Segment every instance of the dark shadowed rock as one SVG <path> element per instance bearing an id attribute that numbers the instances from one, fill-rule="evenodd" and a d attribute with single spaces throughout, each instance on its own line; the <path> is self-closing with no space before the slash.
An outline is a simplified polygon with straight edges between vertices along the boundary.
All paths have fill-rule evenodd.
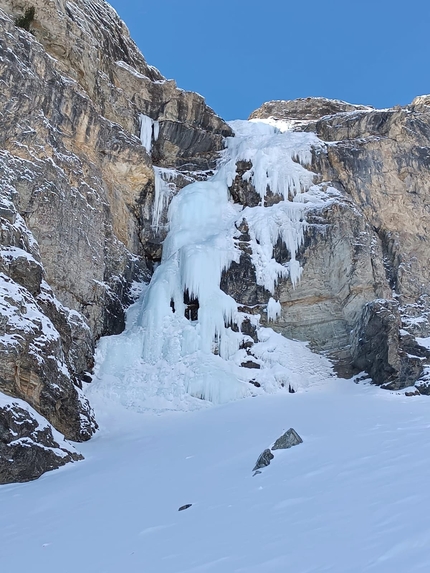
<path id="1" fill-rule="evenodd" d="M 242 362 L 241 365 L 241 367 L 252 369 L 260 369 L 261 367 L 261 365 L 251 360 L 247 360 L 246 362 Z"/>
<path id="2" fill-rule="evenodd" d="M 247 222 L 244 218 L 237 226 L 237 230 L 236 245 L 241 252 L 239 262 L 233 261 L 228 269 L 224 270 L 221 277 L 220 288 L 234 298 L 236 302 L 247 307 L 254 307 L 255 310 L 256 305 L 265 305 L 271 294 L 262 286 L 257 284 L 255 268 L 251 258 L 252 250 L 250 244 L 249 226 Z M 256 340 L 255 335 L 255 328 L 249 323 L 249 319 L 244 319 L 241 330 L 244 334 L 248 334 Z M 243 308 L 241 312 L 249 312 Z"/>
<path id="3" fill-rule="evenodd" d="M 245 318 L 242 322 L 240 326 L 240 332 L 246 336 L 248 336 L 254 342 L 258 342 L 257 328 L 256 327 L 254 323 L 253 325 L 251 321 L 249 318 Z"/>
<path id="4" fill-rule="evenodd" d="M 4 402 L 9 400 L 0 394 L 0 484 L 16 482 L 23 482 L 34 480 L 47 471 L 59 468 L 67 463 L 83 459 L 82 455 L 78 453 L 68 444 L 62 438 L 51 425 L 23 402 L 10 399 L 10 404 Z"/>
<path id="5" fill-rule="evenodd" d="M 417 389 L 420 394 L 430 396 L 430 376 L 426 376 L 424 379 L 417 381 L 415 385 Z"/>
<path id="6" fill-rule="evenodd" d="M 178 511 L 182 511 L 187 509 L 191 507 L 193 505 L 191 504 L 186 504 L 184 505 L 180 507 L 179 507 Z"/>
<path id="7" fill-rule="evenodd" d="M 354 362 L 358 369 L 368 372 L 375 383 L 379 385 L 388 383 L 395 384 L 398 379 L 400 371 L 399 342 L 399 329 L 401 323 L 398 304 L 394 301 L 378 300 L 367 304 L 363 310 L 363 314 L 352 335 L 352 353 Z"/>
<path id="8" fill-rule="evenodd" d="M 271 450 L 286 449 L 290 448 L 304 442 L 301 438 L 292 427 L 281 436 L 277 439 L 271 449 Z"/>
<path id="9" fill-rule="evenodd" d="M 236 165 L 236 176 L 229 189 L 232 198 L 235 203 L 238 203 L 244 206 L 255 207 L 261 203 L 261 196 L 257 193 L 253 184 L 245 178 L 245 180 L 243 177 L 248 171 L 252 169 L 252 162 L 248 161 L 239 161 Z"/>
<path id="10" fill-rule="evenodd" d="M 414 385 L 423 372 L 424 365 L 430 358 L 430 352 L 418 344 L 413 336 L 401 330 L 401 319 L 399 306 L 396 301 L 384 300 L 377 300 L 365 305 L 362 316 L 352 334 L 351 339 L 352 343 L 351 348 L 356 367 L 369 373 L 374 383 L 386 389 L 395 390 Z"/>
<path id="11" fill-rule="evenodd" d="M 405 392 L 405 396 L 408 397 L 412 397 L 419 396 L 421 395 L 419 390 L 417 389 L 413 391 L 409 391 Z"/>
<path id="12" fill-rule="evenodd" d="M 255 471 L 260 469 L 269 465 L 274 456 L 270 449 L 267 449 L 262 452 L 258 458 L 256 463 L 252 471 Z"/>

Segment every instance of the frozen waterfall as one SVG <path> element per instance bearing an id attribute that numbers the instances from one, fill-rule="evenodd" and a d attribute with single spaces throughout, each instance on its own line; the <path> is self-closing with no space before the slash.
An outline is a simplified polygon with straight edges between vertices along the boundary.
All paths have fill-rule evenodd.
<path id="1" fill-rule="evenodd" d="M 250 370 L 240 365 L 248 359 L 243 343 L 247 337 L 240 332 L 240 324 L 245 318 L 259 327 L 258 316 L 248 316 L 238 312 L 238 302 L 220 289 L 222 272 L 241 257 L 236 245 L 237 229 L 243 219 L 247 222 L 251 239 L 252 261 L 256 269 L 257 282 L 273 293 L 279 277 L 290 278 L 294 286 L 300 280 L 301 268 L 296 256 L 306 226 L 305 213 L 308 204 L 321 200 L 321 192 L 313 183 L 314 174 L 305 168 L 311 161 L 312 148 L 322 144 L 314 134 L 279 130 L 276 126 L 261 122 L 236 121 L 230 123 L 236 136 L 227 139 L 227 146 L 222 154 L 216 173 L 206 181 L 197 181 L 182 188 L 172 199 L 174 172 L 155 167 L 155 202 L 153 210 L 153 228 L 158 231 L 161 214 L 170 200 L 168 211 L 168 233 L 163 245 L 162 259 L 142 297 L 130 311 L 126 330 L 122 335 L 102 339 L 98 351 L 98 378 L 105 380 L 103 392 L 119 397 L 123 403 L 136 409 L 185 409 L 199 406 L 196 398 L 220 403 L 246 396 L 256 391 L 273 391 L 282 386 L 294 386 L 287 360 L 298 352 L 291 348 L 296 344 L 266 328 L 258 328 L 259 341 L 253 346 L 253 359 L 260 365 L 250 386 Z M 243 175 L 243 180 L 251 182 L 262 200 L 258 207 L 244 207 L 231 201 L 228 190 L 236 176 L 237 161 L 248 161 L 252 167 Z M 273 248 L 280 237 L 291 257 L 287 264 L 280 264 L 273 258 Z M 148 147 L 154 135 L 152 120 L 142 116 L 142 144 Z M 268 301 L 267 320 L 275 320 L 282 312 L 281 304 L 272 297 Z M 263 204 L 268 190 L 284 199 L 268 208 Z"/>

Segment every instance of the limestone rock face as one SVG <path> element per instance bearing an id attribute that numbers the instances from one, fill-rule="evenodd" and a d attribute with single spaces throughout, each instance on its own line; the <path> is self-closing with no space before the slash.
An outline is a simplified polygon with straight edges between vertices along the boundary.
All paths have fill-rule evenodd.
<path id="1" fill-rule="evenodd" d="M 300 283 L 295 287 L 288 281 L 281 281 L 278 285 L 276 294 L 284 310 L 276 325 L 286 336 L 310 341 L 316 350 L 328 352 L 334 356 L 341 356 L 349 343 L 349 333 L 361 314 L 364 304 L 377 297 L 390 296 L 390 291 L 386 283 L 382 259 L 382 250 L 365 218 L 358 213 L 353 203 L 346 197 L 342 196 L 325 208 L 311 212 L 307 217 L 308 224 L 305 240 L 299 255 L 304 270 Z M 286 262 L 290 256 L 283 250 L 280 260 Z"/>
<path id="2" fill-rule="evenodd" d="M 0 221 L 0 236 L 2 246 L 0 250 L 0 391 L 27 401 L 69 439 L 80 441 L 89 439 L 96 428 L 92 409 L 80 389 L 80 381 L 92 360 L 93 344 L 90 329 L 80 314 L 65 307 L 56 299 L 49 285 L 44 279 L 44 272 L 37 243 L 11 201 L 7 202 L 3 197 Z"/>
<path id="3" fill-rule="evenodd" d="M 370 106 L 357 105 L 348 103 L 340 100 L 334 100 L 321 97 L 309 97 L 307 98 L 301 98 L 294 100 L 276 100 L 264 103 L 261 107 L 251 113 L 249 119 L 263 119 L 274 118 L 278 120 L 303 121 L 316 120 L 325 116 L 329 116 L 345 112 L 350 112 L 358 110 L 372 110 Z"/>
<path id="4" fill-rule="evenodd" d="M 177 175 L 177 188 L 189 182 L 188 170 L 204 172 L 214 166 L 230 127 L 207 106 L 201 96 L 178 89 L 174 81 L 168 81 L 153 67 L 148 65 L 113 8 L 103 0 L 34 0 L 34 16 L 25 30 L 15 24 L 29 6 L 19 0 L 0 0 L 0 265 L 0 391 L 25 400 L 70 440 L 87 440 L 96 429 L 93 413 L 81 390 L 83 380 L 88 381 L 93 364 L 94 345 L 99 336 L 121 332 L 124 327 L 124 308 L 131 302 L 133 281 L 148 280 L 161 238 L 151 226 L 155 189 L 154 165 L 184 169 L 184 175 Z"/>
<path id="5" fill-rule="evenodd" d="M 430 191 L 430 109 L 424 96 L 407 107 L 383 111 L 358 112 L 320 119 L 314 127 L 318 135 L 328 142 L 327 154 L 316 166 L 324 178 L 329 177 L 337 181 L 338 186 L 348 194 L 373 231 L 375 240 L 379 243 L 383 255 L 379 259 L 385 267 L 386 282 L 393 294 L 384 298 L 390 298 L 394 295 L 399 304 L 400 327 L 410 334 L 418 334 L 409 315 L 418 310 L 422 318 L 421 324 L 428 326 L 428 297 L 430 289 L 430 270 L 428 265 L 430 216 L 427 199 Z M 417 351 L 409 352 L 401 350 L 405 338 L 400 335 L 398 360 L 393 380 L 376 375 L 375 379 L 391 388 L 399 388 L 413 384 L 422 373 L 427 360 Z M 362 361 L 354 345 L 354 362 L 361 367 Z M 366 322 L 369 310 L 367 306 L 361 319 Z M 385 339 L 390 348 L 390 336 Z M 392 365 L 389 358 L 385 365 Z"/>
<path id="6" fill-rule="evenodd" d="M 115 11 L 102 0 L 68 2 L 35 0 L 35 16 L 28 33 L 15 26 L 13 20 L 25 10 L 21 2 L 1 0 L 0 5 L 11 18 L 4 13 L 0 21 L 6 42 L 1 43 L 2 110 L 0 148 L 4 150 L 1 168 L 8 172 L 8 187 L 14 189 L 14 202 L 34 233 L 39 246 L 48 281 L 62 302 L 86 315 L 95 337 L 123 329 L 122 303 L 129 284 L 148 275 L 147 267 L 142 257 L 148 237 L 154 193 L 154 175 L 150 156 L 138 138 L 142 113 L 157 121 L 159 133 L 157 141 L 153 141 L 152 155 L 157 164 L 167 166 L 187 165 L 196 170 L 214 164 L 224 136 L 232 134 L 230 128 L 206 106 L 202 97 L 176 88 L 175 82 L 165 80 L 155 68 L 148 66 Z"/>
<path id="7" fill-rule="evenodd" d="M 316 125 L 317 134 L 328 142 L 336 142 L 327 146 L 327 157 L 317 165 L 324 177 L 336 178 L 341 187 L 347 192 L 370 224 L 379 238 L 387 265 L 390 285 L 405 302 L 416 301 L 422 294 L 428 294 L 430 279 L 430 270 L 426 262 L 428 255 L 428 231 L 430 220 L 427 199 L 430 189 L 429 169 L 430 165 L 430 107 L 424 106 L 419 109 L 411 106 L 403 109 L 383 111 L 362 112 L 321 119 Z"/>
<path id="8" fill-rule="evenodd" d="M 430 190 L 430 101 L 428 96 L 419 96 L 409 107 L 381 110 L 323 98 L 268 102 L 251 114 L 250 118 L 267 121 L 274 125 L 281 122 L 296 130 L 314 132 L 325 144 L 314 150 L 310 168 L 315 174 L 314 182 L 330 190 L 334 198 L 327 205 L 307 212 L 304 242 L 297 256 L 304 270 L 300 282 L 294 289 L 289 280 L 280 280 L 274 294 L 283 311 L 271 325 L 286 336 L 310 341 L 314 349 L 327 353 L 335 359 L 339 372 L 346 376 L 364 368 L 376 383 L 392 389 L 413 385 L 423 372 L 429 358 L 415 341 L 415 336 L 429 337 L 429 319 L 430 270 L 428 265 L 430 217 L 427 198 Z M 225 291 L 234 293 L 243 303 L 252 302 L 254 312 L 263 312 L 271 294 L 260 290 L 257 296 L 251 268 L 249 247 L 241 247 L 248 262 L 228 270 L 223 280 Z M 240 165 L 231 190 L 233 200 L 252 206 L 258 199 L 247 181 L 241 181 Z M 274 247 L 274 258 L 281 263 L 289 262 L 290 254 L 283 244 Z"/>
<path id="9" fill-rule="evenodd" d="M 139 113 L 158 121 L 160 131 L 154 154 L 157 164 L 173 165 L 198 164 L 203 169 L 214 164 L 214 152 L 223 147 L 223 137 L 231 134 L 230 128 L 205 103 L 203 97 L 197 94 L 177 89 L 174 81 L 165 79 L 157 69 L 147 63 L 130 36 L 127 28 L 110 5 L 103 0 L 58 0 L 54 1 L 36 0 L 31 3 L 35 10 L 35 15 L 29 29 L 50 56 L 56 58 L 56 67 L 61 74 L 76 81 L 93 103 L 98 113 L 121 127 L 128 133 L 139 135 Z M 0 7 L 15 18 L 23 14 L 25 6 L 21 0 L 0 0 Z"/>
<path id="10" fill-rule="evenodd" d="M 62 303 L 82 313 L 87 319 L 95 338 L 112 330 L 109 326 L 110 317 L 117 311 L 117 300 L 122 298 L 127 282 L 145 273 L 145 264 L 132 255 L 139 252 L 139 203 L 142 192 L 153 183 L 152 166 L 145 150 L 137 139 L 101 116 L 92 102 L 77 83 L 59 73 L 56 63 L 30 34 L 18 28 L 4 15 L 0 21 L 9 42 L 1 44 L 1 76 L 4 82 L 0 95 L 2 111 L 0 142 L 0 168 L 4 174 L 1 191 L 6 200 L 12 201 L 35 237 L 47 280 Z M 117 312 L 117 329 L 121 329 L 122 313 Z"/>

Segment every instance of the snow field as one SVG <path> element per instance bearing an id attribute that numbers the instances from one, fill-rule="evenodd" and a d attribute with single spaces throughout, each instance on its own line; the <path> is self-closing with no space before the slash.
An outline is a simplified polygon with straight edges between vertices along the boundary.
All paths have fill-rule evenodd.
<path id="1" fill-rule="evenodd" d="M 430 416 L 426 397 L 408 398 L 333 377 L 309 390 L 293 394 L 264 395 L 185 414 L 139 415 L 99 398 L 95 405 L 102 431 L 91 441 L 79 446 L 87 459 L 45 475 L 36 482 L 0 487 L 0 542 L 3 566 L 7 571 L 46 573 L 80 571 L 84 573 L 192 573 L 206 571 L 213 573 L 303 573 L 318 572 L 343 573 L 419 573 L 430 570 L 430 527 L 428 522 L 430 463 Z M 292 425 L 305 442 L 290 450 L 275 452 L 275 460 L 255 478 L 251 470 L 259 454 Z M 193 507 L 178 513 L 178 507 L 191 502 Z"/>

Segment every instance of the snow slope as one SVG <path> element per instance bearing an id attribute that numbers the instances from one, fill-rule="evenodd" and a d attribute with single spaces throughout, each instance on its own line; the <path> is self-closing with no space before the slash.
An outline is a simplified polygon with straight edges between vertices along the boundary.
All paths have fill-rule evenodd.
<path id="1" fill-rule="evenodd" d="M 430 478 L 430 415 L 427 397 L 410 398 L 332 377 L 308 390 L 294 394 L 264 395 L 194 412 L 140 415 L 99 400 L 96 406 L 102 430 L 94 439 L 80 447 L 87 460 L 50 473 L 31 483 L 0 487 L 0 541 L 2 570 L 12 572 L 61 573 L 193 573 L 205 571 L 213 573 L 316 573 L 419 573 L 430 570 L 429 482 Z M 260 452 L 292 425 L 304 439 L 304 443 L 288 451 L 278 451 L 271 465 L 253 478 L 251 470 Z M 178 513 L 178 507 L 191 502 L 193 507 Z"/>

